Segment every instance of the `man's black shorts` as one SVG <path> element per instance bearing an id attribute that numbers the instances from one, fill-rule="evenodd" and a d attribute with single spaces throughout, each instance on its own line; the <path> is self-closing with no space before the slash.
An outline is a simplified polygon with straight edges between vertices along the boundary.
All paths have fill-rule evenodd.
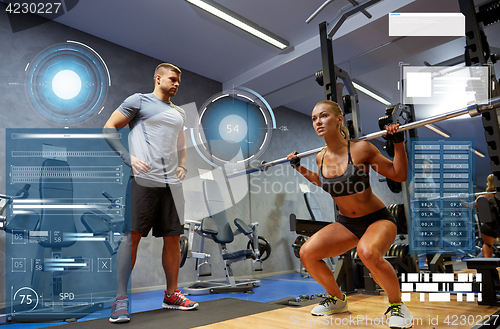
<path id="1" fill-rule="evenodd" d="M 131 193 L 131 198 L 127 198 L 127 207 L 131 210 L 130 214 L 131 218 L 131 229 L 126 224 L 125 233 L 131 230 L 141 233 L 144 237 L 148 235 L 152 227 L 153 230 L 153 236 L 158 237 L 180 235 L 184 233 L 184 207 L 185 203 L 183 193 L 182 184 L 160 184 L 146 180 L 137 179 L 133 177 L 131 180 L 129 192 Z"/>

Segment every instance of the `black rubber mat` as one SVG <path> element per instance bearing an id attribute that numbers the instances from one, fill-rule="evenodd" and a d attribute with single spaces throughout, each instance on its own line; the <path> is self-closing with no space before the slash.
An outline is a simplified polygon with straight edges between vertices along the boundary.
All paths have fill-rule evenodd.
<path id="1" fill-rule="evenodd" d="M 71 329 L 91 329 L 107 327 L 111 328 L 144 329 L 170 328 L 185 329 L 196 327 L 224 321 L 236 318 L 273 310 L 285 307 L 284 305 L 276 305 L 265 303 L 228 298 L 218 300 L 201 302 L 197 310 L 188 311 L 168 310 L 164 309 L 132 314 L 131 323 L 121 324 L 115 324 L 109 323 L 108 319 L 101 319 L 78 322 L 71 324 Z M 59 326 L 47 327 L 48 328 L 62 328 Z"/>

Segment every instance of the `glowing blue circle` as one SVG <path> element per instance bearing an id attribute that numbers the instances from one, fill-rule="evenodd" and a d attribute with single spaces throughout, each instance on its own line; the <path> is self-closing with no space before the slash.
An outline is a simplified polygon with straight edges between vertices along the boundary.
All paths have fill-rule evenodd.
<path id="1" fill-rule="evenodd" d="M 193 142 L 197 151 L 206 162 L 214 166 L 223 166 L 227 164 L 248 163 L 257 159 L 266 151 L 271 139 L 272 131 L 276 126 L 274 115 L 269 105 L 262 96 L 248 89 L 232 89 L 215 94 L 206 101 L 201 108 L 200 118 L 196 122 L 191 134 Z"/>
<path id="2" fill-rule="evenodd" d="M 69 70 L 62 70 L 55 75 L 52 81 L 52 88 L 54 92 L 59 98 L 67 100 L 76 97 L 80 93 L 82 84 L 80 78 L 76 72 Z"/>
<path id="3" fill-rule="evenodd" d="M 248 129 L 246 121 L 241 117 L 233 114 L 234 115 L 229 115 L 222 119 L 219 125 L 219 132 L 222 138 L 227 141 L 232 141 L 238 143 L 242 141 L 247 135 L 247 131 Z"/>
<path id="4" fill-rule="evenodd" d="M 109 72 L 100 55 L 91 48 L 78 42 L 69 41 L 66 43 L 53 45 L 40 52 L 29 64 L 26 74 L 26 90 L 29 101 L 36 113 L 49 121 L 66 126 L 84 122 L 100 112 L 103 108 L 108 90 L 111 85 Z M 71 71 L 78 75 L 80 82 L 80 90 L 77 94 L 78 80 L 73 87 L 73 91 L 56 93 L 52 85 L 58 85 L 54 79 L 57 74 L 66 70 Z"/>

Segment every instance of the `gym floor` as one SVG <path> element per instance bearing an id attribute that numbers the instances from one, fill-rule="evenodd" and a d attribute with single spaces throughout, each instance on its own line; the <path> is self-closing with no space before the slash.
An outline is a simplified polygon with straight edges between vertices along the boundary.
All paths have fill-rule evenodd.
<path id="1" fill-rule="evenodd" d="M 292 325 L 303 326 L 332 324 L 336 323 L 342 327 L 369 328 L 375 327 L 388 328 L 380 323 L 387 306 L 386 295 L 368 295 L 357 293 L 349 297 L 349 312 L 329 317 L 321 318 L 310 316 L 312 305 L 320 302 L 323 298 L 317 297 L 312 300 L 305 301 L 304 306 L 294 307 L 285 307 L 275 310 L 255 314 L 200 327 L 208 329 L 215 328 L 288 328 Z M 455 328 L 477 328 L 478 323 L 499 311 L 498 307 L 479 305 L 475 302 L 459 302 L 453 295 L 450 302 L 421 302 L 419 294 L 414 292 L 410 301 L 406 302 L 416 322 L 413 328 L 433 328 L 447 326 L 451 326 Z M 206 295 L 190 296 L 191 299 L 200 303 L 227 298 L 231 298 L 257 302 L 266 303 L 290 297 L 297 298 L 301 295 L 314 296 L 318 293 L 324 293 L 324 289 L 311 278 L 303 278 L 300 273 L 288 274 L 261 278 L 261 286 L 255 288 L 253 293 L 214 294 Z M 160 309 L 163 296 L 163 290 L 133 293 L 131 299 L 132 320 L 137 313 Z M 15 329 L 20 328 L 26 329 L 39 328 L 67 324 L 63 322 L 52 322 L 48 323 L 19 323 L 9 324 L 7 328 Z M 102 312 L 91 314 L 78 322 L 109 317 L 109 308 Z M 356 320 L 356 325 L 347 322 Z"/>
<path id="2" fill-rule="evenodd" d="M 230 298 L 267 303 L 289 297 L 293 297 L 297 298 L 301 295 L 306 295 L 310 296 L 319 293 L 324 293 L 324 289 L 311 278 L 302 278 L 301 273 L 293 273 L 283 275 L 260 278 L 262 286 L 254 288 L 254 293 L 211 294 L 207 295 L 189 296 L 189 298 L 197 302 L 203 302 L 226 298 Z M 131 299 L 131 311 L 133 320 L 133 313 L 143 312 L 162 308 L 163 294 L 163 290 L 133 293 Z M 18 328 L 29 329 L 40 328 L 63 324 L 67 324 L 64 322 L 51 322 L 49 323 L 19 323 L 9 324 L 7 328 L 17 329 Z M 78 322 L 100 318 L 108 318 L 110 309 L 95 313 L 78 320 Z M 318 303 L 323 299 L 317 298 Z M 3 319 L 2 323 L 6 322 Z"/>

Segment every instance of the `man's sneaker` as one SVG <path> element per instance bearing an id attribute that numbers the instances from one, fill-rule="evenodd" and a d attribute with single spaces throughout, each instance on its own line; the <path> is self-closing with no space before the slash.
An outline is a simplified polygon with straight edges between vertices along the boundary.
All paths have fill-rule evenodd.
<path id="1" fill-rule="evenodd" d="M 348 304 L 347 299 L 345 293 L 343 301 L 336 297 L 329 296 L 318 305 L 311 310 L 311 314 L 317 316 L 331 315 L 331 314 L 347 312 L 348 310 Z"/>
<path id="2" fill-rule="evenodd" d="M 109 320 L 109 322 L 114 323 L 129 322 L 130 320 L 130 316 L 128 308 L 129 304 L 127 295 L 122 295 L 124 296 L 117 297 L 115 301 L 112 306 L 111 314 Z"/>
<path id="3" fill-rule="evenodd" d="M 389 328 L 410 328 L 413 324 L 413 320 L 410 312 L 405 304 L 401 302 L 402 303 L 389 304 L 389 308 L 387 310 L 384 314 L 385 315 L 391 311 L 391 315 L 389 319 Z"/>
<path id="4" fill-rule="evenodd" d="M 162 306 L 164 308 L 169 309 L 190 310 L 195 309 L 198 307 L 198 303 L 192 301 L 185 297 L 180 291 L 180 289 L 176 289 L 173 295 L 167 297 L 167 293 L 165 289 L 165 295 Z"/>

